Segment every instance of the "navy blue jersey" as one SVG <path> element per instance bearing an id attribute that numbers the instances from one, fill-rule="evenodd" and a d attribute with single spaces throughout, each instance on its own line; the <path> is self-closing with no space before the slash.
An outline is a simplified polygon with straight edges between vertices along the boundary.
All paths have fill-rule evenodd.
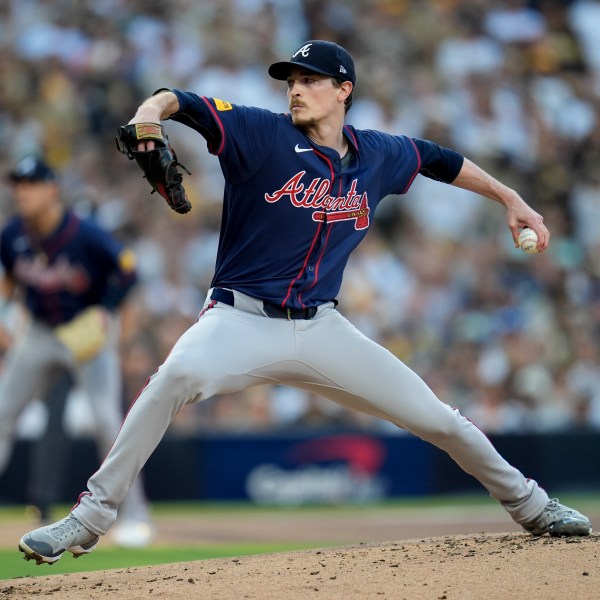
<path id="1" fill-rule="evenodd" d="M 14 217 L 3 228 L 0 239 L 0 259 L 6 272 L 24 292 L 26 304 L 33 317 L 53 326 L 66 322 L 90 305 L 101 304 L 113 310 L 123 299 L 136 280 L 133 254 L 106 232 L 90 221 L 80 219 L 70 211 L 66 211 L 58 228 L 48 237 L 40 238 L 30 231 L 21 217 Z"/>
<path id="2" fill-rule="evenodd" d="M 339 154 L 331 148 L 319 146 L 293 124 L 289 114 L 275 114 L 267 110 L 230 104 L 219 99 L 200 97 L 192 93 L 174 90 L 181 108 L 171 118 L 197 130 L 207 139 L 209 151 L 218 156 L 225 180 L 223 215 L 213 286 L 229 287 L 260 299 L 294 309 L 315 306 L 335 298 L 340 288 L 344 269 L 350 254 L 365 236 L 381 199 L 388 195 L 405 193 L 422 167 L 420 154 L 415 141 L 408 137 L 344 126 L 344 133 L 354 155 L 349 165 L 344 169 Z"/>

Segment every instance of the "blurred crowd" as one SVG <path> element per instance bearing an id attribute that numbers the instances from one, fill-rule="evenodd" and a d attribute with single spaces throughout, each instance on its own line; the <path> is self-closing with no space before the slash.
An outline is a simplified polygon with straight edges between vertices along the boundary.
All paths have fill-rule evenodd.
<path id="1" fill-rule="evenodd" d="M 149 188 L 136 165 L 115 150 L 116 127 L 128 122 L 143 99 L 159 88 L 180 88 L 238 103 L 286 112 L 285 85 L 268 77 L 266 66 L 287 57 L 306 39 L 331 39 L 345 46 L 355 58 L 358 80 L 348 121 L 359 128 L 372 128 L 429 139 L 458 150 L 518 191 L 544 217 L 552 235 L 551 248 L 542 255 L 527 255 L 514 248 L 501 206 L 467 192 L 420 177 L 405 196 L 388 198 L 381 204 L 368 237 L 349 262 L 338 308 L 359 328 L 414 368 L 444 401 L 456 407 L 488 433 L 600 429 L 600 43 L 600 1 L 451 0 L 170 0 L 3 0 L 0 9 L 0 168 L 3 173 L 24 153 L 42 151 L 61 173 L 66 203 L 97 219 L 136 250 L 141 281 L 123 317 L 124 401 L 127 405 L 198 313 L 210 284 L 218 237 L 223 183 L 218 164 L 198 134 L 174 122 L 165 126 L 182 162 L 193 174 L 184 178 L 194 210 L 186 216 L 175 215 Z M 188 406 L 172 425 L 173 433 L 286 430 L 308 427 L 348 427 L 392 432 L 390 424 L 347 411 L 307 393 L 281 387 L 261 387 Z M 0 193 L 1 219 L 11 213 L 10 190 L 1 182 Z"/>

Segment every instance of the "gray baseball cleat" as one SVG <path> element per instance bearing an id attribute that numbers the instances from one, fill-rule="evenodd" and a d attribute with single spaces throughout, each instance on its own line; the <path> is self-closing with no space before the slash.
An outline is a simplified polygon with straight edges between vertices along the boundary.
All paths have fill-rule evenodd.
<path id="1" fill-rule="evenodd" d="M 75 558 L 93 551 L 98 542 L 99 536 L 89 531 L 74 516 L 70 515 L 55 523 L 36 529 L 22 537 L 19 543 L 19 550 L 25 554 L 24 559 L 29 560 L 35 559 L 38 565 L 45 563 L 52 564 L 59 560 L 65 551 L 71 552 Z"/>
<path id="2" fill-rule="evenodd" d="M 548 503 L 539 516 L 534 519 L 530 522 L 522 525 L 525 530 L 535 536 L 539 536 L 543 535 L 547 532 L 551 537 L 586 536 L 591 534 L 592 528 L 589 519 L 582 514 L 575 510 L 560 504 L 557 499 L 552 499 Z"/>

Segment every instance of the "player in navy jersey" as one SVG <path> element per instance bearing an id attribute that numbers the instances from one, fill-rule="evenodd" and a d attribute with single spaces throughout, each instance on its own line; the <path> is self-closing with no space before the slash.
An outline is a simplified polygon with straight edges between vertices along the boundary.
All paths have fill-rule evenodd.
<path id="1" fill-rule="evenodd" d="M 260 384 L 280 383 L 295 386 L 344 405 L 388 420 L 446 451 L 467 472 L 476 477 L 517 523 L 535 535 L 589 535 L 592 526 L 585 516 L 549 498 L 544 489 L 506 462 L 476 425 L 437 398 L 420 377 L 388 351 L 363 335 L 336 310 L 336 299 L 348 257 L 368 231 L 379 202 L 387 195 L 404 193 L 419 174 L 481 194 L 504 206 L 515 246 L 520 228 L 531 227 L 538 235 L 538 251 L 546 250 L 550 237 L 541 217 L 519 195 L 459 154 L 428 141 L 375 131 L 361 131 L 344 124 L 356 80 L 353 60 L 343 48 L 329 41 L 311 40 L 296 50 L 290 60 L 270 65 L 269 75 L 286 82 L 290 113 L 278 114 L 174 89 L 160 90 L 142 103 L 131 123 L 159 122 L 169 118 L 189 126 L 206 139 L 209 152 L 218 157 L 225 180 L 221 230 L 214 279 L 196 323 L 184 333 L 131 408 L 113 448 L 67 518 L 24 535 L 19 544 L 27 559 L 53 563 L 67 550 L 78 556 L 91 551 L 113 524 L 117 508 L 140 469 L 160 441 L 174 415 L 186 404 Z M 140 144 L 137 151 L 153 151 L 152 140 Z"/>
<path id="2" fill-rule="evenodd" d="M 8 461 L 17 419 L 28 403 L 35 398 L 44 398 L 68 371 L 81 384 L 89 399 L 93 414 L 99 456 L 104 457 L 111 447 L 122 422 L 121 379 L 118 352 L 118 325 L 117 310 L 136 281 L 136 274 L 133 253 L 91 221 L 81 219 L 63 206 L 58 176 L 41 157 L 25 156 L 7 175 L 14 197 L 16 213 L 3 227 L 0 237 L 0 258 L 4 272 L 0 284 L 0 297 L 3 304 L 10 302 L 18 292 L 29 318 L 8 352 L 0 382 L 0 473 Z M 137 541 L 143 545 L 151 540 L 148 507 L 139 482 L 123 506 L 121 524 L 129 538 L 133 540 L 132 528 L 138 533 Z M 65 344 L 58 331 L 72 326 L 84 312 L 98 318 L 75 331 L 74 347 Z M 99 340 L 93 352 L 80 357 L 75 350 L 94 340 Z"/>

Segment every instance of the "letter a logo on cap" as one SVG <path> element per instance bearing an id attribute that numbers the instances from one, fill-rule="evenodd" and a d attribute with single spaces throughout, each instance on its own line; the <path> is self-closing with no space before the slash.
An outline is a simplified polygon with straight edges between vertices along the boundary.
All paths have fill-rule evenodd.
<path id="1" fill-rule="evenodd" d="M 292 55 L 292 58 L 294 58 L 299 54 L 300 54 L 304 57 L 308 57 L 310 49 L 310 47 L 313 45 L 310 43 L 303 46 Z"/>

